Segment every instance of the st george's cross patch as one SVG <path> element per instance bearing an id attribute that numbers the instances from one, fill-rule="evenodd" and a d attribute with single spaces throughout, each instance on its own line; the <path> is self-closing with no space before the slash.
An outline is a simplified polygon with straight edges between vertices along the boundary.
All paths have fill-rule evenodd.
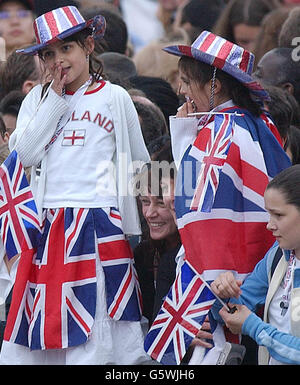
<path id="1" fill-rule="evenodd" d="M 84 146 L 85 140 L 85 136 L 86 130 L 82 129 L 78 130 L 64 130 L 63 135 L 62 147 L 63 146 Z"/>

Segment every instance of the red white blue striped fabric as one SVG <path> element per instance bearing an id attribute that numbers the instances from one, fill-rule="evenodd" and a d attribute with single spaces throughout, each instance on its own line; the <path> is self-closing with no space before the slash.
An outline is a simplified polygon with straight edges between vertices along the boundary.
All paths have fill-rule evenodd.
<path id="1" fill-rule="evenodd" d="M 96 219 L 99 224 L 96 229 L 98 249 L 101 262 L 104 271 L 107 299 L 107 308 L 109 316 L 116 320 L 133 320 L 137 321 L 141 319 L 141 310 L 142 304 L 140 287 L 138 281 L 137 274 L 134 265 L 134 257 L 130 246 L 122 230 L 122 225 L 119 210 L 113 209 L 103 209 L 96 213 Z M 104 228 L 102 223 L 106 224 Z"/>
<path id="2" fill-rule="evenodd" d="M 59 209 L 45 211 L 44 231 L 38 249 L 22 253 L 20 260 L 4 337 L 5 340 L 29 347 L 33 350 L 58 349 L 74 346 L 86 342 L 90 334 L 94 320 L 96 305 L 96 291 L 95 246 L 90 244 L 92 213 L 87 209 Z"/>
<path id="3" fill-rule="evenodd" d="M 191 46 L 178 45 L 166 47 L 163 49 L 167 52 L 179 56 L 188 56 L 213 66 L 229 74 L 241 82 L 247 87 L 249 88 L 253 95 L 260 99 L 269 99 L 268 93 L 253 79 L 251 75 L 253 70 L 254 61 L 255 57 L 252 53 L 237 45 L 227 40 L 208 31 L 203 31 L 193 43 Z"/>
<path id="4" fill-rule="evenodd" d="M 59 40 L 63 40 L 68 37 L 88 27 L 92 28 L 92 36 L 96 39 L 103 37 L 106 29 L 106 22 L 104 16 L 98 15 L 87 21 L 82 16 L 76 7 L 72 6 L 66 6 L 64 7 L 58 8 L 48 12 L 36 18 L 33 24 L 36 38 L 37 44 L 23 49 L 17 50 L 17 53 L 30 54 L 30 55 L 35 54 L 46 46 Z"/>
<path id="5" fill-rule="evenodd" d="M 32 193 L 30 188 L 22 165 L 16 151 L 13 151 L 3 163 L 0 167 L 0 233 L 8 258 L 9 259 L 25 250 L 32 249 L 36 242 L 36 238 L 40 232 L 40 226 L 36 207 Z"/>
<path id="6" fill-rule="evenodd" d="M 107 295 L 107 303 L 103 303 L 103 308 L 108 308 L 109 315 L 116 320 L 138 320 L 141 316 L 140 300 L 131 250 L 122 233 L 121 220 L 118 210 L 112 209 L 102 209 L 63 208 L 54 210 L 50 209 L 44 211 L 44 226 L 40 241 L 36 249 L 28 250 L 21 255 L 5 332 L 4 340 L 29 347 L 33 350 L 60 349 L 78 345 L 86 342 L 92 331 L 96 309 L 97 284 L 96 269 L 96 251 L 95 246 L 98 242 L 100 260 L 103 265 Z"/>
<path id="7" fill-rule="evenodd" d="M 231 121 L 232 137 L 223 159 L 223 165 L 214 169 L 218 180 L 218 184 L 215 192 L 211 191 L 211 183 L 205 183 L 206 189 L 203 194 L 211 196 L 204 210 L 201 206 L 196 210 L 190 206 L 198 191 L 196 187 L 203 158 L 201 151 L 210 131 L 221 130 L 227 115 L 215 115 L 207 125 L 201 129 L 194 143 L 187 150 L 182 160 L 177 180 L 175 206 L 179 229 L 188 259 L 194 268 L 201 273 L 208 272 L 207 280 L 214 279 L 220 270 L 232 270 L 243 275 L 249 273 L 275 240 L 266 228 L 268 215 L 264 207 L 264 191 L 269 181 L 279 172 L 290 165 L 290 161 L 275 137 L 262 119 L 253 117 L 248 111 L 232 107 L 225 112 L 236 112 L 244 116 L 231 116 L 235 119 Z M 191 175 L 186 176 L 187 170 L 192 170 Z M 192 188 L 186 188 L 187 180 Z M 215 135 L 216 141 L 219 136 Z"/>
<path id="8" fill-rule="evenodd" d="M 185 295 L 183 290 L 179 298 L 176 286 L 183 275 L 190 278 L 184 278 L 186 290 L 197 278 L 199 273 L 209 283 L 217 277 L 220 272 L 230 270 L 242 279 L 250 272 L 275 240 L 266 228 L 268 215 L 264 207 L 263 195 L 268 182 L 279 172 L 290 165 L 289 159 L 263 119 L 254 117 L 247 111 L 234 107 L 226 110 L 226 114 L 236 112 L 242 116 L 220 114 L 214 115 L 200 131 L 194 143 L 188 147 L 182 159 L 178 173 L 175 195 L 175 207 L 178 226 L 185 252 L 185 262 L 163 306 L 145 340 L 145 349 L 155 359 L 165 364 L 179 364 L 192 339 L 200 328 L 204 319 L 214 301 L 207 302 L 212 294 L 193 291 L 188 306 L 184 301 Z M 218 165 L 211 172 L 201 173 L 203 160 L 207 151 L 215 147 L 225 150 Z M 199 327 L 192 328 L 183 316 L 192 313 L 194 302 L 201 308 L 201 316 L 197 321 Z M 219 135 L 226 126 L 227 137 L 222 134 L 223 142 L 220 147 Z M 199 188 L 199 177 L 201 182 L 201 193 L 205 198 L 201 200 L 198 196 Z M 171 299 L 175 304 L 169 312 L 167 305 Z M 184 313 L 180 308 L 184 302 Z M 213 136 L 215 143 L 209 143 Z M 195 312 L 196 319 L 200 314 Z"/>
<path id="9" fill-rule="evenodd" d="M 209 127 L 207 126 L 203 128 L 203 140 L 199 141 L 197 146 L 193 146 L 191 150 L 190 155 L 195 157 L 201 164 L 201 168 L 197 179 L 197 183 L 192 201 L 190 206 L 191 210 L 202 211 L 210 211 L 213 203 L 215 194 L 218 187 L 219 179 L 219 172 L 222 168 L 226 159 L 227 153 L 231 143 L 234 115 L 226 115 L 221 117 L 217 115 L 215 118 L 215 123 L 213 127 Z"/>
<path id="10" fill-rule="evenodd" d="M 67 30 L 77 25 L 85 22 L 84 18 L 81 15 L 76 7 L 71 6 L 69 7 L 63 7 L 47 13 L 37 18 L 34 23 L 34 28 L 36 35 L 38 44 L 45 43 L 53 39 L 58 35 Z"/>
<path id="11" fill-rule="evenodd" d="M 248 51 L 237 45 L 223 38 L 213 34 L 205 30 L 195 41 L 192 46 L 197 49 L 206 53 L 211 56 L 212 60 L 211 65 L 224 70 L 224 67 L 228 64 L 237 68 L 249 75 L 253 74 L 252 73 L 254 61 L 254 55 Z"/>
<path id="12" fill-rule="evenodd" d="M 144 347 L 146 352 L 153 358 L 163 364 L 170 365 L 179 364 L 184 356 L 188 347 L 200 328 L 208 312 L 215 300 L 213 293 L 209 290 L 187 261 L 181 267 L 175 281 L 170 290 L 162 306 L 145 339 Z"/>

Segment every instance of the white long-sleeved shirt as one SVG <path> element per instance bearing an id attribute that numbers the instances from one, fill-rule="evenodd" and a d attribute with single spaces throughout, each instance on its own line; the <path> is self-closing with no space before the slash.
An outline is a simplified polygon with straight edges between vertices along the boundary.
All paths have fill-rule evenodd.
<path id="1" fill-rule="evenodd" d="M 46 183 L 48 155 L 45 150 L 45 146 L 49 143 L 55 131 L 60 118 L 68 109 L 68 105 L 65 99 L 56 94 L 51 88 L 47 97 L 35 115 L 36 108 L 41 98 L 41 85 L 38 85 L 26 96 L 22 104 L 18 117 L 16 130 L 11 136 L 9 145 L 11 150 L 15 148 L 24 167 L 32 166 L 31 185 L 40 216 L 42 211 Z M 107 98 L 106 103 L 111 115 L 114 126 L 116 143 L 116 179 L 118 195 L 118 206 L 122 218 L 123 230 L 125 234 L 140 234 L 139 218 L 137 209 L 135 196 L 131 193 L 131 185 L 136 167 L 132 167 L 135 161 L 146 162 L 150 159 L 143 138 L 137 114 L 130 96 L 122 87 L 106 82 L 107 92 Z M 36 174 L 37 167 L 41 161 L 40 176 Z M 78 180 L 78 189 L 80 189 L 80 180 Z M 64 172 L 60 168 L 57 173 Z"/>

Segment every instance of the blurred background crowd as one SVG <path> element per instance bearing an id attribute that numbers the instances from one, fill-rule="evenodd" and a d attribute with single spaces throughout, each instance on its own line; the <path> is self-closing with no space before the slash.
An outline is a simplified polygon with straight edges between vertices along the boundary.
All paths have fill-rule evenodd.
<path id="1" fill-rule="evenodd" d="M 146 146 L 155 139 L 168 134 L 169 116 L 174 115 L 182 101 L 178 93 L 178 58 L 163 51 L 164 46 L 176 44 L 190 45 L 203 30 L 209 30 L 253 52 L 256 56 L 254 77 L 270 92 L 271 100 L 265 107 L 270 113 L 278 127 L 286 147 L 295 164 L 300 156 L 299 106 L 300 98 L 300 70 L 297 46 L 299 33 L 300 1 L 294 0 L 109 0 L 0 0 L 0 128 L 2 151 L 5 158 L 9 136 L 15 127 L 17 115 L 24 96 L 40 81 L 43 72 L 37 56 L 16 55 L 15 49 L 32 44 L 34 40 L 33 22 L 34 18 L 50 10 L 66 5 L 76 5 L 87 20 L 100 12 L 106 18 L 107 28 L 104 39 L 98 43 L 96 48 L 97 58 L 103 62 L 105 77 L 109 80 L 122 86 L 129 91 L 139 115 Z"/>
<path id="2" fill-rule="evenodd" d="M 270 100 L 263 106 L 270 114 L 278 129 L 286 150 L 294 165 L 300 162 L 300 65 L 300 0 L 88 0 L 0 0 L 0 164 L 8 156 L 8 140 L 16 125 L 16 121 L 21 104 L 25 96 L 36 84 L 42 82 L 43 69 L 37 57 L 17 54 L 16 49 L 31 45 L 34 41 L 33 20 L 38 16 L 53 9 L 67 5 L 76 5 L 86 20 L 101 13 L 105 18 L 107 23 L 106 35 L 96 46 L 97 59 L 102 61 L 106 79 L 123 87 L 128 91 L 137 110 L 145 142 L 152 160 L 167 145 L 170 149 L 169 124 L 169 117 L 176 114 L 183 101 L 177 91 L 179 86 L 178 69 L 178 57 L 163 52 L 162 47 L 178 44 L 190 45 L 203 30 L 209 30 L 247 49 L 255 54 L 254 76 L 270 94 Z M 151 250 L 146 246 L 147 256 L 152 252 L 152 259 L 147 259 L 151 270 L 156 260 L 157 245 Z M 144 301 L 150 304 L 144 312 L 150 321 L 153 315 L 154 299 Z M 177 230 L 172 232 L 172 247 L 177 251 L 180 244 Z M 165 266 L 172 276 L 164 292 L 168 290 L 175 273 L 175 263 L 171 266 Z M 143 249 L 138 249 L 135 256 L 143 264 Z"/>

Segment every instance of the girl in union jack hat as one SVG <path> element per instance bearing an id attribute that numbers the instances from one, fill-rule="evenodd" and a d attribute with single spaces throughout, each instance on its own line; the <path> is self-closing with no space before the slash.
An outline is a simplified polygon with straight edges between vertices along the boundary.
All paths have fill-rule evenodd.
<path id="1" fill-rule="evenodd" d="M 240 280 L 252 271 L 257 261 L 261 259 L 274 240 L 266 228 L 268 215 L 264 207 L 263 195 L 266 185 L 281 170 L 289 166 L 290 162 L 282 147 L 281 139 L 276 128 L 269 117 L 263 113 L 262 106 L 263 101 L 268 98 L 268 94 L 252 77 L 254 54 L 208 31 L 203 31 L 191 46 L 177 45 L 164 48 L 166 52 L 182 57 L 179 61 L 180 93 L 187 99 L 176 115 L 170 118 L 170 127 L 174 160 L 179 169 L 177 179 L 175 193 L 175 208 L 178 226 L 186 255 L 185 260 L 194 271 L 210 282 L 223 270 L 231 270 Z M 170 348 L 159 342 L 155 345 L 151 342 L 148 352 L 156 352 L 151 356 L 163 362 L 178 363 L 188 346 L 180 347 L 181 351 L 174 354 L 174 361 L 164 355 L 164 349 L 169 352 Z M 192 363 L 217 363 L 223 344 L 217 343 L 210 354 L 201 353 L 198 358 L 193 358 Z M 189 338 L 196 334 L 195 330 L 186 331 L 186 325 L 177 326 L 183 318 L 176 315 L 174 323 L 174 334 L 178 330 L 189 334 Z M 219 325 L 215 331 L 220 335 Z M 195 354 L 202 348 L 196 348 Z M 184 341 L 189 340 L 185 334 Z"/>
<path id="2" fill-rule="evenodd" d="M 135 197 L 129 191 L 129 182 L 135 170 L 132 166 L 133 161 L 147 162 L 149 158 L 143 139 L 136 111 L 130 97 L 125 90 L 102 79 L 100 70 L 96 71 L 91 58 L 94 47 L 94 39 L 103 37 L 105 29 L 105 20 L 100 14 L 89 21 L 84 20 L 76 7 L 69 6 L 56 9 L 38 17 L 34 22 L 37 44 L 18 51 L 23 54 L 38 54 L 51 78 L 47 86 L 37 85 L 25 98 L 20 111 L 15 132 L 11 137 L 10 150 L 16 150 L 24 167 L 32 166 L 31 184 L 41 224 L 41 232 L 37 236 L 31 256 L 21 253 L 0 358 L 1 363 L 16 364 L 136 364 L 148 359 L 143 347 L 143 336 L 140 323 L 141 315 L 140 292 L 127 235 L 141 233 Z"/>

